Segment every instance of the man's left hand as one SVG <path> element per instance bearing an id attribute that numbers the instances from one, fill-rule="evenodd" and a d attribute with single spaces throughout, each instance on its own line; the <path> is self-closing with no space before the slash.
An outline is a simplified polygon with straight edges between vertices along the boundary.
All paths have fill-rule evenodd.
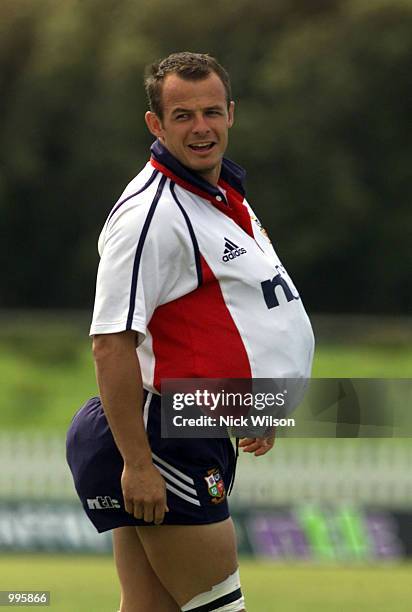
<path id="1" fill-rule="evenodd" d="M 239 443 L 239 447 L 243 449 L 243 452 L 254 453 L 255 456 L 261 456 L 265 454 L 274 447 L 275 439 L 275 433 L 274 431 L 269 435 L 264 437 L 256 438 L 242 438 Z"/>

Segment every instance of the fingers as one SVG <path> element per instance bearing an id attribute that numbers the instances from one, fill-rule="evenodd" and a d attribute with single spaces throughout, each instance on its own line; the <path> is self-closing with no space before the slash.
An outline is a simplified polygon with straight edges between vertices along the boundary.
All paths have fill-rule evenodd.
<path id="1" fill-rule="evenodd" d="M 261 456 L 265 454 L 273 447 L 273 443 L 268 440 L 264 439 L 263 441 L 262 439 L 262 443 L 255 453 L 255 456 Z"/>
<path id="2" fill-rule="evenodd" d="M 164 519 L 164 514 L 168 511 L 166 499 L 166 487 L 165 482 L 159 471 L 152 464 L 144 469 L 138 469 L 125 465 L 123 471 L 121 481 L 125 510 L 139 520 L 143 520 L 147 523 L 161 524 Z"/>
<path id="3" fill-rule="evenodd" d="M 244 448 L 242 449 L 246 452 L 251 452 L 245 449 L 247 449 L 256 442 L 256 438 L 242 438 L 239 442 L 239 448 Z"/>
<path id="4" fill-rule="evenodd" d="M 147 523 L 154 523 L 157 525 L 163 524 L 165 513 L 169 511 L 164 499 L 156 503 L 150 502 L 145 502 L 143 506 L 139 506 L 138 513 L 134 513 L 135 518 L 143 519 Z"/>
<path id="5" fill-rule="evenodd" d="M 159 526 L 162 522 L 163 524 L 165 512 L 168 512 L 169 510 L 166 504 L 162 502 L 161 504 L 157 504 L 154 508 L 154 523 Z"/>
<path id="6" fill-rule="evenodd" d="M 124 504 L 126 512 L 130 514 L 134 515 L 135 511 L 135 509 L 133 499 L 127 498 L 125 494 L 123 493 L 124 500 Z"/>
<path id="7" fill-rule="evenodd" d="M 260 446 L 260 439 L 256 438 L 244 438 L 240 440 L 239 445 L 243 450 L 245 452 L 251 453 L 256 451 Z"/>
<path id="8" fill-rule="evenodd" d="M 263 438 L 245 438 L 240 441 L 239 447 L 242 447 L 244 452 L 253 453 L 257 456 L 261 456 L 265 454 L 273 447 L 275 438 L 273 436 Z"/>
<path id="9" fill-rule="evenodd" d="M 144 516 L 144 508 L 143 504 L 137 501 L 133 500 L 133 498 L 127 498 L 124 494 L 124 504 L 126 512 L 132 515 L 136 518 L 141 520 Z"/>
<path id="10" fill-rule="evenodd" d="M 248 444 L 255 439 L 249 438 L 241 438 L 239 441 L 239 447 L 243 447 Z"/>
<path id="11" fill-rule="evenodd" d="M 133 515 L 137 519 L 143 520 L 148 523 L 154 523 L 157 525 L 163 523 L 165 513 L 170 511 L 166 504 L 166 500 L 165 499 L 156 503 L 147 501 L 139 502 L 131 500 L 125 501 L 125 508 L 128 513 Z"/>
<path id="12" fill-rule="evenodd" d="M 148 523 L 152 523 L 153 522 L 154 514 L 154 507 L 153 503 L 146 503 L 144 504 L 143 515 L 143 520 Z"/>
<path id="13" fill-rule="evenodd" d="M 144 508 L 144 504 L 138 502 L 134 502 L 133 507 L 133 513 L 132 511 L 133 516 L 137 519 L 143 519 L 144 517 L 145 510 Z"/>

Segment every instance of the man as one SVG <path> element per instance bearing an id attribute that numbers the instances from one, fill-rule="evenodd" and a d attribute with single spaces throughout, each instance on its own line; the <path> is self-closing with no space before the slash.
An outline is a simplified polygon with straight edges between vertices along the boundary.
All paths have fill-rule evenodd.
<path id="1" fill-rule="evenodd" d="M 313 335 L 298 294 L 244 196 L 242 168 L 223 157 L 235 115 L 227 72 L 209 55 L 177 52 L 151 67 L 145 81 L 151 110 L 145 116 L 147 127 L 156 138 L 150 161 L 129 185 L 111 212 L 99 240 L 100 261 L 91 334 L 101 400 L 93 397 L 76 415 L 68 435 L 68 458 L 79 494 L 88 515 L 99 531 L 114 529 L 114 553 L 121 585 L 121 612 L 158 612 L 216 610 L 235 612 L 245 611 L 239 576 L 235 535 L 225 496 L 232 481 L 235 461 L 232 445 L 228 439 L 197 440 L 163 439 L 160 434 L 160 401 L 161 381 L 168 378 L 244 378 L 309 377 L 313 352 Z M 241 439 L 243 451 L 263 456 L 273 446 L 274 436 Z M 207 480 L 213 475 L 219 486 L 219 496 L 212 495 Z"/>

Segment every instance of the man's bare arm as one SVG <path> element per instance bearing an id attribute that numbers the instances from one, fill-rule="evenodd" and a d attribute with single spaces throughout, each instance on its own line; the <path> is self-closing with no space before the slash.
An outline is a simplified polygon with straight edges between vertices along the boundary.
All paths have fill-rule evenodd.
<path id="1" fill-rule="evenodd" d="M 142 518 L 149 522 L 161 523 L 167 510 L 165 481 L 152 462 L 151 452 L 144 426 L 142 410 L 143 398 L 143 390 L 140 367 L 136 352 L 136 333 L 131 331 L 112 334 L 96 335 L 93 340 L 93 351 L 95 362 L 97 379 L 103 407 L 116 443 L 125 463 L 122 476 L 122 488 L 126 510 L 137 518 Z"/>

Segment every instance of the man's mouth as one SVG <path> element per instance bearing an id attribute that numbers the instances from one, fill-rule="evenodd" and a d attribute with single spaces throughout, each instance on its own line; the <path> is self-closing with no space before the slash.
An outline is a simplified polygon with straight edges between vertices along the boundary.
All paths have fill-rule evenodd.
<path id="1" fill-rule="evenodd" d="M 188 145 L 191 150 L 198 152 L 204 152 L 209 151 L 215 146 L 215 142 L 202 142 L 200 143 L 193 143 Z"/>

